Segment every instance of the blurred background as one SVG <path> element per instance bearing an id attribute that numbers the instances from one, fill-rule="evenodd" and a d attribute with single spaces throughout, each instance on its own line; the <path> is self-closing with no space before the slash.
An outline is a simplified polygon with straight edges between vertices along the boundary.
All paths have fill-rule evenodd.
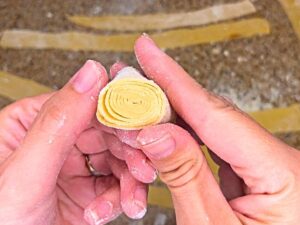
<path id="1" fill-rule="evenodd" d="M 116 61 L 123 61 L 130 65 L 138 67 L 132 48 L 134 41 L 142 32 L 146 32 L 156 40 L 160 46 L 182 66 L 200 83 L 217 94 L 228 97 L 243 110 L 250 112 L 255 119 L 272 132 L 289 144 L 300 148 L 300 108 L 298 104 L 300 100 L 300 0 L 122 0 L 67 0 L 63 1 L 53 0 L 0 0 L 0 108 L 20 98 L 48 91 L 61 88 L 80 66 L 88 59 L 94 59 L 100 62 L 108 69 Z M 152 190 L 150 197 L 151 205 L 145 218 L 139 222 L 122 217 L 110 224 L 139 225 L 170 225 L 176 223 L 169 196 L 162 184 L 158 181 L 152 186 L 158 188 Z"/>

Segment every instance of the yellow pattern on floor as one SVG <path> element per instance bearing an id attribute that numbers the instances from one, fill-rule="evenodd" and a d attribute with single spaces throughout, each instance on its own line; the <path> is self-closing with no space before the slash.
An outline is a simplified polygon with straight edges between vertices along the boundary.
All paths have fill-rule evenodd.
<path id="1" fill-rule="evenodd" d="M 274 133 L 284 133 L 300 131 L 300 104 L 296 104 L 289 107 L 283 108 L 278 108 L 263 110 L 264 111 L 253 112 L 249 113 L 255 120 L 270 131 Z"/>
<path id="2" fill-rule="evenodd" d="M 257 11 L 256 10 L 253 4 L 249 0 L 245 0 L 240 2 L 218 5 L 195 11 L 169 14 L 157 14 L 135 15 L 120 15 L 104 16 L 94 17 L 74 15 L 72 16 L 67 16 L 68 20 L 77 25 L 102 30 L 129 31 L 140 31 L 159 30 L 176 28 L 181 27 L 196 26 L 228 20 L 237 18 L 251 14 Z"/>
<path id="3" fill-rule="evenodd" d="M 171 194 L 167 188 L 152 186 L 149 187 L 148 199 L 148 203 L 152 205 L 157 205 L 162 207 L 171 208 L 173 207 Z"/>
<path id="4" fill-rule="evenodd" d="M 283 7 L 289 18 L 295 31 L 298 36 L 299 39 L 300 37 L 300 1 L 298 0 L 279 0 L 279 1 Z"/>
<path id="5" fill-rule="evenodd" d="M 140 33 L 130 34 L 104 35 L 98 35 L 89 33 L 75 32 L 51 33 L 45 33 L 37 31 L 23 30 L 7 30 L 3 32 L 0 42 L 0 47 L 5 48 L 24 49 L 22 48 L 39 49 L 59 49 L 76 51 L 80 50 L 91 51 L 107 51 L 128 52 L 132 52 L 135 40 L 140 36 Z M 270 33 L 270 26 L 267 20 L 259 18 L 253 18 L 234 22 L 222 23 L 194 29 L 181 29 L 152 34 L 151 36 L 158 44 L 161 48 L 168 49 L 172 49 L 180 47 L 185 47 L 200 44 L 218 42 L 228 40 L 251 37 L 259 35 L 266 35 Z"/>
<path id="6" fill-rule="evenodd" d="M 32 80 L 27 79 L 2 71 L 0 71 L 0 96 L 3 96 L 12 100 L 17 100 L 25 97 L 37 95 L 48 92 L 52 91 L 52 89 L 48 87 L 38 83 Z"/>

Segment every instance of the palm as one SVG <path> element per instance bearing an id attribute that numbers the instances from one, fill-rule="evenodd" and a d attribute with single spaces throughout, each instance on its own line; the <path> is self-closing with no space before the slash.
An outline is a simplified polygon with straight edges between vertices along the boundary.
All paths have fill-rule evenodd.
<path id="1" fill-rule="evenodd" d="M 109 189 L 110 186 L 117 185 L 116 177 L 112 176 L 107 176 L 98 178 L 91 175 L 87 168 L 85 164 L 85 159 L 83 154 L 78 150 L 75 147 L 72 151 L 63 167 L 57 182 L 57 195 L 58 209 L 60 209 L 64 222 L 65 220 L 72 224 L 87 224 L 84 220 L 83 213 L 85 208 L 98 196 L 99 196 Z M 59 224 L 64 224 L 62 220 Z"/>

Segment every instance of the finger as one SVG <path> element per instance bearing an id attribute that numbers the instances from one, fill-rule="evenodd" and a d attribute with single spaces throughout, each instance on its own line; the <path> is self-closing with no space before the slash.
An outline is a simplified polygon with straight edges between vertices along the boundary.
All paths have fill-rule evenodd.
<path id="1" fill-rule="evenodd" d="M 22 141 L 26 134 L 26 130 L 24 127 L 19 121 L 9 117 L 2 113 L 0 113 L 0 128 L 1 126 L 0 133 L 0 164 L 6 160 L 13 152 L 13 151 L 19 147 Z"/>
<path id="2" fill-rule="evenodd" d="M 63 179 L 68 179 L 76 177 L 91 177 L 91 174 L 92 175 L 87 166 L 86 157 L 84 154 L 75 147 L 74 147 L 69 154 L 67 158 L 64 163 L 59 176 Z M 99 153 L 89 155 L 89 160 L 91 164 L 95 170 L 103 175 L 110 175 L 111 171 L 109 166 L 106 160 L 106 156 L 110 153 L 107 151 Z"/>
<path id="3" fill-rule="evenodd" d="M 121 205 L 124 212 L 127 216 L 133 219 L 139 219 L 143 218 L 146 213 L 147 209 L 147 186 L 144 184 L 138 181 L 132 176 L 128 170 L 125 170 L 122 174 L 120 181 L 121 193 Z"/>
<path id="4" fill-rule="evenodd" d="M 116 129 L 115 132 L 116 132 L 116 136 L 120 139 L 121 142 L 126 144 L 132 147 L 133 148 L 138 148 L 139 146 L 139 145 L 136 140 L 136 139 L 138 135 L 139 131 L 134 131 L 124 130 Z"/>
<path id="5" fill-rule="evenodd" d="M 113 185 L 89 204 L 86 208 L 84 212 L 84 217 L 87 222 L 91 225 L 102 225 L 107 223 L 117 218 L 122 212 L 121 206 L 120 203 L 120 188 L 118 182 L 116 181 Z"/>
<path id="6" fill-rule="evenodd" d="M 96 181 L 94 184 L 95 194 L 98 196 L 104 193 L 106 190 L 115 185 L 115 183 L 119 184 L 119 180 L 114 176 L 113 175 L 109 175 L 107 176 L 98 177 L 97 176 Z M 119 196 L 114 196 L 117 197 Z"/>
<path id="7" fill-rule="evenodd" d="M 136 139 L 138 135 L 139 131 L 129 131 L 116 129 L 116 135 L 120 140 L 123 144 L 123 148 L 122 148 L 125 160 L 129 170 L 134 177 L 138 180 L 144 183 L 151 183 L 157 178 L 157 174 L 156 170 L 152 167 L 146 158 L 146 156 L 140 150 L 136 149 L 140 147 L 140 146 Z"/>
<path id="8" fill-rule="evenodd" d="M 74 205 L 79 206 L 83 209 L 89 206 L 91 202 L 110 188 L 115 185 L 119 185 L 115 177 L 111 176 L 105 176 L 103 177 L 76 177 L 65 179 L 62 178 L 58 180 L 58 186 L 57 191 L 59 196 L 61 194 L 65 196 L 61 199 L 64 199 L 66 194 L 70 200 L 71 206 L 65 206 L 68 208 L 73 207 L 74 209 Z M 115 198 L 119 198 L 118 194 Z"/>
<path id="9" fill-rule="evenodd" d="M 230 165 L 219 157 L 213 152 L 209 149 L 209 153 L 214 162 L 219 165 L 218 176 L 219 174 L 220 182 L 219 180 L 220 187 L 226 199 L 229 200 L 236 198 L 245 194 L 244 188 L 245 186 L 244 181 L 239 177 L 237 175 L 233 170 Z"/>
<path id="10" fill-rule="evenodd" d="M 96 98 L 100 90 L 107 82 L 108 78 L 104 67 L 100 64 L 94 61 L 89 60 L 85 64 L 66 85 L 46 102 L 43 106 L 38 116 L 23 142 L 22 146 L 15 153 L 9 163 L 9 168 L 6 164 L 5 174 L 9 174 L 10 177 L 19 177 L 18 181 L 19 185 L 15 183 L 15 179 L 12 178 L 14 186 L 18 186 L 23 189 L 25 188 L 32 193 L 44 195 L 48 193 L 47 191 L 52 191 L 56 184 L 56 179 L 65 159 L 75 143 L 79 135 L 90 123 L 95 114 L 96 108 L 96 102 L 91 99 Z M 38 182 L 43 188 L 42 190 L 36 186 Z M 20 174 L 30 174 L 30 176 L 23 176 Z"/>
<path id="11" fill-rule="evenodd" d="M 113 79 L 114 79 L 118 72 L 123 69 L 123 68 L 127 66 L 127 64 L 122 62 L 117 62 L 113 64 L 110 69 L 110 78 Z"/>
<path id="12" fill-rule="evenodd" d="M 93 118 L 92 123 L 91 121 L 91 126 L 96 129 L 100 131 L 101 131 L 111 134 L 116 134 L 115 129 L 110 127 L 108 127 L 100 123 L 96 118 L 97 117 Z"/>
<path id="13" fill-rule="evenodd" d="M 80 135 L 77 141 L 76 140 L 76 145 L 81 152 L 87 154 L 93 154 L 102 152 L 108 149 L 104 136 L 104 132 L 98 129 L 93 128 L 89 128 L 91 129 L 86 130 L 80 134 Z"/>
<path id="14" fill-rule="evenodd" d="M 12 104 L 6 107 L 1 111 L 1 115 L 3 115 L 8 114 L 10 118 L 11 118 L 15 121 L 20 123 L 27 130 L 29 129 L 41 108 L 42 106 L 55 92 L 51 92 L 53 93 L 48 93 L 32 97 L 25 98 L 15 102 Z"/>
<path id="15" fill-rule="evenodd" d="M 244 195 L 245 195 L 244 190 L 244 184 L 243 180 L 239 177 L 237 175 L 232 169 L 229 164 L 228 164 L 224 162 L 220 165 L 218 173 L 220 178 L 220 187 L 225 197 L 228 201 Z"/>
<path id="16" fill-rule="evenodd" d="M 24 105 L 24 112 L 23 112 L 20 110 L 19 109 L 17 117 L 21 123 L 26 129 L 27 130 L 29 130 L 35 119 L 45 102 L 51 98 L 56 92 L 50 92 L 52 93 L 48 93 L 37 96 L 32 97 L 23 99 L 24 100 L 20 100 L 20 103 Z"/>
<path id="17" fill-rule="evenodd" d="M 125 160 L 128 167 L 129 172 L 131 173 L 134 178 L 144 183 L 150 183 L 154 182 L 157 177 L 157 174 L 156 169 L 153 168 L 148 161 L 144 153 L 139 150 L 140 149 L 135 149 L 127 145 L 126 144 L 123 148 L 125 155 Z"/>
<path id="18" fill-rule="evenodd" d="M 58 195 L 63 194 L 63 195 L 67 195 L 70 200 L 78 206 L 82 208 L 86 207 L 96 196 L 95 191 L 95 182 L 96 178 L 94 177 L 81 176 L 77 177 L 60 177 L 58 180 L 57 185 L 57 189 Z M 107 189 L 111 186 L 106 185 L 108 186 L 102 186 L 103 189 Z M 62 198 L 63 199 L 66 197 Z"/>
<path id="19" fill-rule="evenodd" d="M 104 137 L 108 148 L 113 155 L 119 159 L 124 160 L 125 158 L 123 147 L 123 143 L 114 135 L 106 133 L 105 135 L 104 133 Z"/>
<path id="20" fill-rule="evenodd" d="M 59 176 L 65 179 L 69 179 L 75 177 L 86 177 L 91 175 L 85 163 L 85 159 L 82 153 L 75 147 L 73 147 L 66 159 L 60 172 Z"/>
<path id="21" fill-rule="evenodd" d="M 146 203 L 147 195 L 147 190 L 146 185 L 136 180 L 129 172 L 125 163 L 122 161 L 116 158 L 112 155 L 106 157 L 113 173 L 120 181 L 121 188 L 120 192 L 122 209 L 127 216 L 133 219 L 141 218 L 145 215 L 147 206 L 147 201 Z"/>
<path id="22" fill-rule="evenodd" d="M 0 127 L 2 128 L 0 131 L 0 143 L 5 145 L 4 147 L 7 151 L 11 152 L 17 148 L 18 147 L 19 147 L 27 132 L 23 125 L 18 121 L 9 117 L 3 117 L 2 121 L 1 119 L 1 114 L 0 117 Z M 2 149 L 1 147 L 1 152 L 6 150 Z"/>
<path id="23" fill-rule="evenodd" d="M 2 128 L 0 131 L 0 139 L 3 144 L 1 147 L 1 155 L 5 155 L 8 156 L 14 150 L 19 147 L 33 121 L 36 117 L 42 105 L 48 99 L 54 94 L 50 93 L 49 94 L 45 94 L 20 100 L 4 108 L 0 113 L 0 127 Z"/>
<path id="24" fill-rule="evenodd" d="M 279 180 L 278 187 L 282 186 L 290 175 L 287 169 L 286 161 L 293 160 L 293 152 L 285 149 L 291 149 L 263 129 L 249 117 L 237 110 L 225 101 L 211 94 L 202 87 L 185 72 L 179 65 L 163 52 L 159 50 L 152 40 L 146 36 L 142 36 L 137 41 L 135 45 L 135 53 L 141 67 L 149 78 L 157 82 L 165 91 L 172 105 L 177 112 L 195 131 L 204 143 L 221 158 L 230 164 L 236 173 L 245 179 L 246 184 L 255 192 L 262 192 L 267 191 L 268 187 L 272 184 L 274 179 Z M 258 180 L 265 183 L 260 188 L 255 189 Z M 290 158 L 284 161 L 283 158 Z M 268 171 L 268 173 L 262 172 L 263 171 Z"/>
<path id="25" fill-rule="evenodd" d="M 185 122 L 181 117 L 177 116 L 176 119 L 176 124 L 181 127 L 185 130 L 189 132 L 193 138 L 197 141 L 199 145 L 203 145 L 204 144 L 193 129 L 190 126 L 190 125 Z"/>
<path id="26" fill-rule="evenodd" d="M 127 171 L 127 167 L 124 161 L 117 158 L 113 155 L 110 153 L 108 153 L 107 157 L 106 155 L 106 160 L 113 174 L 116 178 L 120 179 L 122 174 L 126 169 Z"/>
<path id="27" fill-rule="evenodd" d="M 152 162 L 154 166 L 158 169 L 160 177 L 169 187 L 173 187 L 175 188 L 183 185 L 193 180 L 200 170 L 203 163 L 205 162 L 204 157 L 200 150 L 200 147 L 188 132 L 177 126 L 172 124 L 163 124 L 143 129 L 138 135 L 137 139 L 143 152 L 145 153 Z"/>
<path id="28" fill-rule="evenodd" d="M 195 212 L 199 212 L 198 215 L 194 215 L 193 220 L 197 219 L 197 224 L 205 223 L 209 220 L 211 224 L 223 224 L 223 219 L 226 218 L 226 224 L 235 224 L 237 219 L 222 194 L 207 164 L 198 144 L 187 131 L 173 124 L 162 124 L 143 129 L 139 134 L 137 139 L 140 144 L 142 149 L 152 162 L 154 166 L 158 169 L 160 178 L 169 188 L 171 192 L 174 205 L 179 224 L 193 224 L 194 222 L 190 220 L 190 210 L 192 207 Z"/>
<path id="29" fill-rule="evenodd" d="M 106 176 L 111 174 L 112 172 L 110 167 L 106 159 L 110 154 L 109 151 L 106 151 L 101 153 L 89 155 L 89 157 L 91 164 L 96 171 L 102 175 L 104 175 Z"/>

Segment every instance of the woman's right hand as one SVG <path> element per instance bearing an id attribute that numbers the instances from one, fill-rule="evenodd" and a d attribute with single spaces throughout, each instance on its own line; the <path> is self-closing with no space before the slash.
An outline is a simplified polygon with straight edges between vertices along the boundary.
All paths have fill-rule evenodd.
<path id="1" fill-rule="evenodd" d="M 176 112 L 189 124 L 198 136 L 218 158 L 220 182 L 220 188 L 215 180 L 197 143 L 190 134 L 177 125 L 165 124 L 147 128 L 141 131 L 136 138 L 137 143 L 158 170 L 161 178 L 167 185 L 171 191 L 178 225 L 210 224 L 291 224 L 295 225 L 300 223 L 300 152 L 277 139 L 250 118 L 227 101 L 208 92 L 195 81 L 174 61 L 158 48 L 148 36 L 144 35 L 137 40 L 135 47 L 135 53 L 139 63 L 146 75 L 160 85 L 167 95 Z"/>

